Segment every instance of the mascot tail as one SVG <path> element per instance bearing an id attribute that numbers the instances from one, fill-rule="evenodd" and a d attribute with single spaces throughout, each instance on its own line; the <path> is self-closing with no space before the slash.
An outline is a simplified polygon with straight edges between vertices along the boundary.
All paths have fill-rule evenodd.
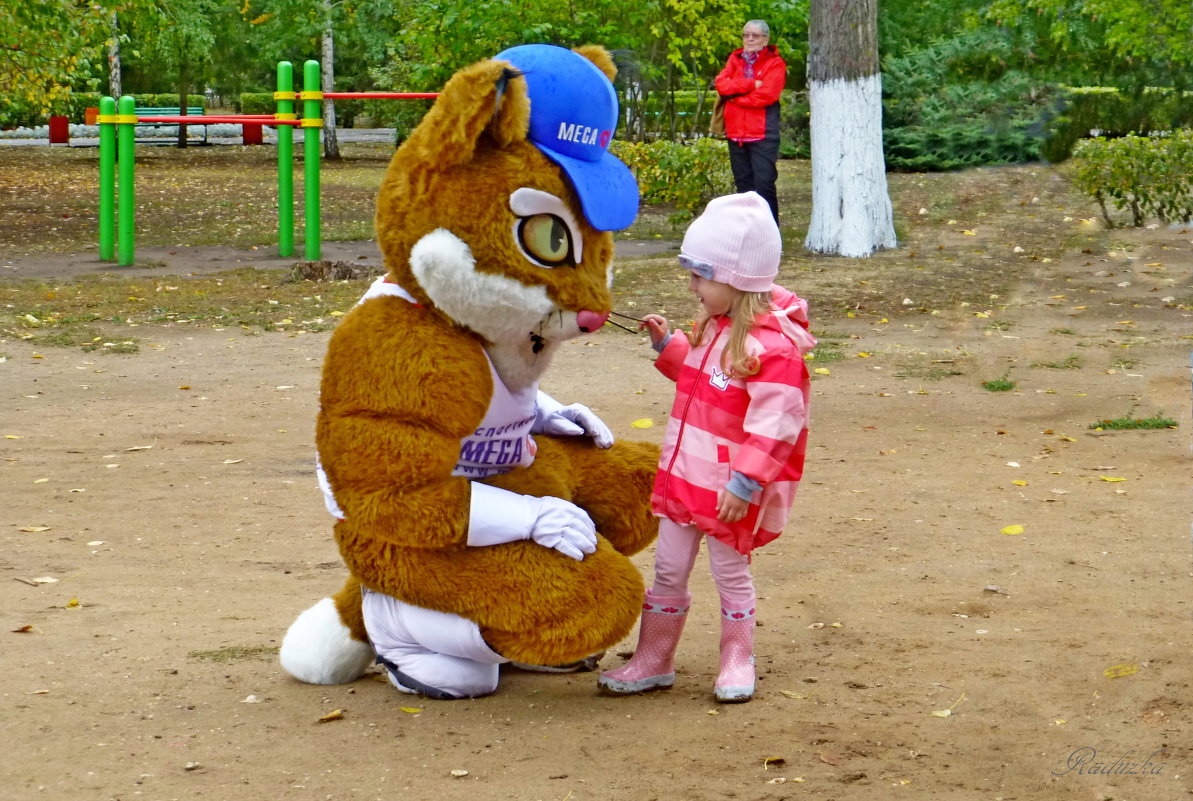
<path id="1" fill-rule="evenodd" d="M 287 631 L 281 646 L 279 656 L 282 667 L 299 681 L 315 684 L 338 684 L 351 682 L 362 676 L 375 659 L 374 651 L 364 634 L 363 624 L 360 620 L 360 588 L 355 580 L 351 579 L 334 598 L 325 598 L 300 614 Z M 345 619 L 357 621 L 355 627 L 345 623 Z"/>

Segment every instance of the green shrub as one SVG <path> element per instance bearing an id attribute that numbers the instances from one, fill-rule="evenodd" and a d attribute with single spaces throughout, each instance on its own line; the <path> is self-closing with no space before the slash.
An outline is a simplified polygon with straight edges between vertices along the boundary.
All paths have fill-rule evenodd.
<path id="1" fill-rule="evenodd" d="M 243 114 L 271 114 L 277 111 L 277 103 L 272 92 L 256 92 L 252 93 L 240 93 L 236 111 Z M 296 109 L 300 101 L 295 101 Z"/>
<path id="2" fill-rule="evenodd" d="M 1077 142 L 1088 137 L 1093 129 L 1115 137 L 1134 132 L 1149 134 L 1193 125 L 1193 92 L 1182 92 L 1166 88 L 1148 88 L 1135 93 L 1128 93 L 1112 87 L 1066 87 L 1061 94 L 1061 114 L 1049 125 L 1049 136 L 1040 153 L 1050 162 L 1061 162 L 1070 157 Z"/>
<path id="3" fill-rule="evenodd" d="M 1183 129 L 1169 135 L 1148 137 L 1131 135 L 1113 139 L 1101 137 L 1080 141 L 1074 149 L 1075 170 L 1073 174 L 1074 185 L 1098 201 L 1108 226 L 1116 226 L 1106 205 L 1108 200 L 1117 210 L 1130 209 L 1133 227 L 1141 227 L 1148 218 L 1156 218 L 1163 222 L 1193 220 L 1193 130 Z"/>
<path id="4" fill-rule="evenodd" d="M 726 143 L 722 140 L 706 137 L 685 143 L 662 140 L 651 142 L 635 142 L 613 141 L 612 152 L 632 170 L 638 182 L 643 203 L 674 204 L 675 210 L 670 219 L 673 224 L 691 219 L 714 197 L 731 192 L 733 188 Z"/>
<path id="5" fill-rule="evenodd" d="M 785 158 L 795 158 L 806 159 L 811 158 L 810 109 L 807 91 L 784 91 L 780 108 L 780 157 Z"/>
<path id="6" fill-rule="evenodd" d="M 1058 90 L 1032 79 L 1018 49 L 1003 31 L 983 29 L 960 34 L 899 58 L 887 59 L 883 65 L 884 145 L 888 169 L 912 171 L 948 170 L 974 166 L 1038 161 L 1048 122 L 1056 116 Z"/>
<path id="7" fill-rule="evenodd" d="M 713 90 L 702 91 L 689 89 L 673 91 L 653 90 L 642 99 L 626 96 L 624 92 L 620 92 L 619 101 L 621 113 L 615 137 L 627 141 L 633 141 L 657 138 L 678 139 L 698 138 L 707 135 L 713 106 L 716 100 L 716 94 Z"/>

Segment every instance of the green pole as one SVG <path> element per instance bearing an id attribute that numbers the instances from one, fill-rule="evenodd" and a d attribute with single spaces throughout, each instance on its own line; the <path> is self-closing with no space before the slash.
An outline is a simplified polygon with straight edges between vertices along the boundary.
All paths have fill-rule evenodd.
<path id="1" fill-rule="evenodd" d="M 293 125 L 279 125 L 277 130 L 278 142 L 278 202 L 279 206 L 278 229 L 278 254 L 282 257 L 292 257 L 294 250 L 293 233 L 294 223 L 293 194 Z M 280 61 L 277 66 L 277 107 L 276 111 L 278 119 L 294 119 L 293 65 L 287 61 Z"/>
<path id="2" fill-rule="evenodd" d="M 135 240 L 135 114 L 136 102 L 134 97 L 126 95 L 120 98 L 118 106 L 120 120 L 118 124 L 118 169 L 119 173 L 118 214 L 118 265 L 123 266 L 130 266 L 134 263 Z"/>
<path id="3" fill-rule="evenodd" d="M 305 218 L 304 239 L 306 260 L 312 261 L 321 259 L 320 208 L 320 138 L 319 131 L 322 125 L 322 99 L 320 69 L 319 62 L 309 59 L 304 65 L 304 96 L 302 125 L 304 129 L 304 208 Z"/>
<path id="4" fill-rule="evenodd" d="M 111 97 L 101 97 L 99 105 L 99 194 L 98 202 L 99 222 L 98 236 L 99 240 L 99 257 L 101 261 L 113 261 L 115 257 L 115 196 L 116 125 L 113 119 L 116 113 L 116 101 Z"/>

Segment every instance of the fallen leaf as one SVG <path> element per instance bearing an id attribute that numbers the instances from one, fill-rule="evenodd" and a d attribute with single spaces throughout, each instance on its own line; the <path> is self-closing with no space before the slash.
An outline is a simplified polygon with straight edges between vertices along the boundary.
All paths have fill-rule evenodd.
<path id="1" fill-rule="evenodd" d="M 966 696 L 964 692 L 963 692 L 960 697 L 947 708 L 942 710 L 935 710 L 930 713 L 934 716 L 944 718 L 950 717 L 953 713 L 952 710 L 960 703 L 964 700 Z"/>
<path id="2" fill-rule="evenodd" d="M 1024 480 L 1015 480 L 1011 482 L 1014 485 L 1022 487 L 1028 486 L 1028 482 Z"/>
<path id="3" fill-rule="evenodd" d="M 235 464 L 243 462 L 243 459 L 229 459 L 223 461 L 223 464 Z"/>
<path id="4" fill-rule="evenodd" d="M 813 373 L 820 375 L 824 375 L 826 376 L 831 374 L 828 368 L 821 367 L 815 369 Z"/>
<path id="5" fill-rule="evenodd" d="M 1116 482 L 1123 482 L 1128 479 L 1120 477 L 1104 476 L 1100 476 L 1100 479 L 1105 482 L 1115 483 Z"/>
<path id="6" fill-rule="evenodd" d="M 47 531 L 52 529 L 48 526 L 28 526 L 18 529 L 22 532 L 29 533 L 37 533 Z"/>
<path id="7" fill-rule="evenodd" d="M 789 698 L 796 699 L 805 699 L 809 697 L 805 694 L 802 694 L 787 690 L 780 690 L 781 694 Z"/>
<path id="8" fill-rule="evenodd" d="M 25 625 L 17 629 L 12 630 L 12 633 L 30 633 L 34 632 L 34 625 Z"/>
<path id="9" fill-rule="evenodd" d="M 450 771 L 450 775 L 454 778 L 462 778 L 468 776 L 469 774 L 468 770 L 458 769 L 454 769 Z"/>
<path id="10" fill-rule="evenodd" d="M 648 418 L 642 418 L 635 420 L 631 423 L 631 427 L 637 429 L 647 429 L 652 428 L 654 424 L 652 419 Z"/>
<path id="11" fill-rule="evenodd" d="M 778 767 L 786 764 L 786 759 L 782 757 L 767 757 L 763 759 L 764 771 L 769 769 L 770 766 L 774 766 Z"/>
<path id="12" fill-rule="evenodd" d="M 1131 675 L 1139 671 L 1139 666 L 1135 664 L 1118 664 L 1106 668 L 1103 672 L 1104 676 L 1111 679 Z"/>
<path id="13" fill-rule="evenodd" d="M 57 583 L 59 579 L 51 577 L 39 577 L 28 580 L 34 584 L 42 584 Z"/>
<path id="14" fill-rule="evenodd" d="M 343 709 L 337 709 L 324 715 L 317 720 L 318 723 L 323 723 L 336 720 L 340 720 L 344 718 L 344 713 Z"/>
<path id="15" fill-rule="evenodd" d="M 47 478 L 38 478 L 40 479 L 36 479 L 31 483 L 37 484 L 46 483 L 51 479 Z"/>
<path id="16" fill-rule="evenodd" d="M 130 447 L 125 449 L 126 452 L 131 452 L 151 449 L 155 446 L 151 445 L 146 445 L 136 446 Z"/>
<path id="17" fill-rule="evenodd" d="M 1025 529 L 1023 525 L 1017 524 L 1012 524 L 1001 529 L 1001 533 L 1005 535 L 1019 535 L 1024 533 Z"/>
<path id="18" fill-rule="evenodd" d="M 179 388 L 181 390 L 190 390 L 192 386 L 188 385 L 180 385 Z"/>
<path id="19" fill-rule="evenodd" d="M 22 437 L 18 435 L 5 434 L 5 438 L 7 439 L 14 440 L 22 439 Z"/>
<path id="20" fill-rule="evenodd" d="M 64 608 L 79 608 L 81 605 L 77 597 L 73 597 L 66 603 Z"/>
<path id="21" fill-rule="evenodd" d="M 400 711 L 410 714 L 417 714 L 423 712 L 422 708 L 404 706 L 400 707 Z"/>

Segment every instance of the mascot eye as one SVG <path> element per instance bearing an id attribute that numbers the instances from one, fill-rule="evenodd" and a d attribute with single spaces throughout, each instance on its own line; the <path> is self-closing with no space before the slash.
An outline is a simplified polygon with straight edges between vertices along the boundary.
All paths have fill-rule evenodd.
<path id="1" fill-rule="evenodd" d="M 573 251 L 570 232 L 564 220 L 552 214 L 537 214 L 522 219 L 518 227 L 518 235 L 520 243 L 527 254 L 544 266 L 553 267 L 566 264 L 574 266 Z"/>

